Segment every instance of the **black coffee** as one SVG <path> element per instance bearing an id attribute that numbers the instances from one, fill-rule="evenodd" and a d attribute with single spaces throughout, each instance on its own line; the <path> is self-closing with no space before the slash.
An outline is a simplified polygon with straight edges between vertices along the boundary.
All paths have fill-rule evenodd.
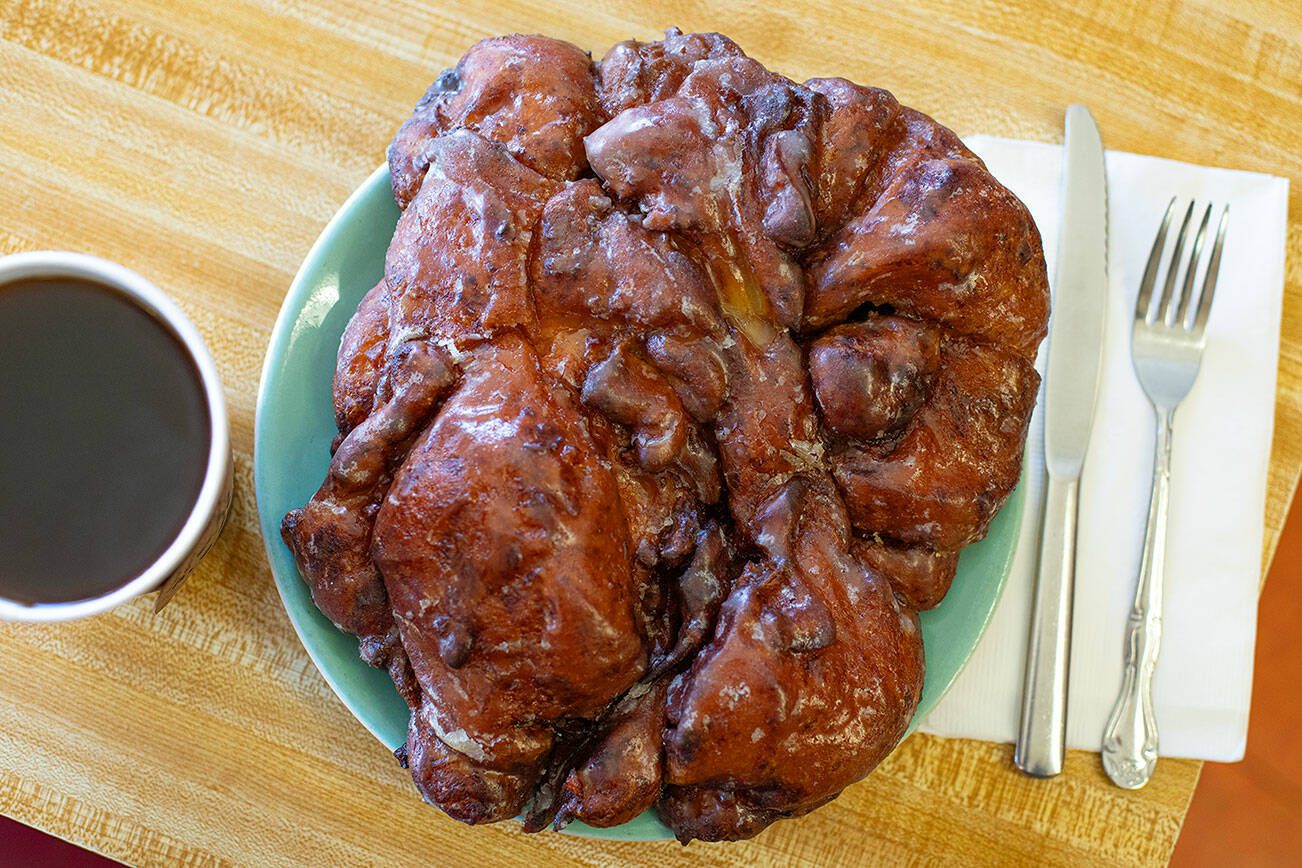
<path id="1" fill-rule="evenodd" d="M 151 314 L 111 288 L 73 278 L 24 280 L 0 286 L 0 596 L 22 603 L 59 602 L 99 596 L 126 583 L 156 559 L 177 535 L 196 501 L 204 477 L 210 443 L 210 421 L 199 373 L 177 337 Z"/>

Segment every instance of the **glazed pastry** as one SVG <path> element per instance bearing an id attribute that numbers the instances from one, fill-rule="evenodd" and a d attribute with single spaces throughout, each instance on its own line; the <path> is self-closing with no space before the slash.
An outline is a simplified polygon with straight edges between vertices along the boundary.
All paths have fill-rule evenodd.
<path id="1" fill-rule="evenodd" d="M 572 45 L 535 35 L 481 41 L 431 87 L 388 149 L 394 197 L 402 211 L 380 283 L 366 295 L 342 339 L 333 391 L 339 434 L 328 477 L 310 503 L 286 516 L 282 530 L 322 612 L 359 639 L 364 659 L 387 668 L 412 709 L 408 740 L 400 754 L 424 798 L 466 823 L 500 821 L 527 811 L 526 828 L 622 824 L 650 807 L 683 839 L 740 839 L 816 808 L 871 771 L 903 738 L 921 695 L 925 666 L 917 611 L 937 606 L 951 585 L 960 548 L 981 538 L 1016 483 L 1038 378 L 1031 364 L 1046 327 L 1049 298 L 1039 235 L 1026 209 L 951 132 L 882 91 L 831 78 L 799 84 L 767 70 L 724 36 L 670 31 L 662 42 L 617 44 L 598 64 Z"/>

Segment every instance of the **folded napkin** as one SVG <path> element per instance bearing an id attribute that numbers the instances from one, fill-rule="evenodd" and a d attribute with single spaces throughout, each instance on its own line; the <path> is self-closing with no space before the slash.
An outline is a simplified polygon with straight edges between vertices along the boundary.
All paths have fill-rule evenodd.
<path id="1" fill-rule="evenodd" d="M 1172 194 L 1182 198 L 1173 231 L 1190 197 L 1232 206 L 1218 286 L 1210 318 L 1200 377 L 1175 417 L 1162 650 L 1153 686 L 1161 754 L 1232 762 L 1242 758 L 1246 741 L 1263 537 L 1263 512 L 1272 433 L 1283 282 L 1288 180 L 1119 152 L 1108 152 L 1109 286 L 1103 363 L 1095 422 L 1082 478 L 1067 736 L 1068 747 L 1096 751 L 1121 682 L 1124 628 L 1136 585 L 1151 483 L 1155 418 L 1132 370 L 1130 351 L 1132 313 L 1143 269 L 1162 215 Z M 1006 742 L 1016 740 L 1038 546 L 1043 478 L 1043 422 L 1038 407 L 1032 419 L 1026 461 L 1027 507 L 1008 584 L 986 632 L 965 669 L 920 729 L 937 735 Z M 1025 201 L 1041 230 L 1052 281 L 1059 228 L 1060 146 L 976 136 L 967 141 L 997 177 Z"/>

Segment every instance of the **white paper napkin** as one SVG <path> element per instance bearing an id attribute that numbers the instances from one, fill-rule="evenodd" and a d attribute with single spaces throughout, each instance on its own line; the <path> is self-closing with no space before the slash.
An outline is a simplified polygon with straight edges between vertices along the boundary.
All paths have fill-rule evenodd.
<path id="1" fill-rule="evenodd" d="M 1152 474 L 1154 416 L 1132 370 L 1129 351 L 1132 313 L 1141 275 L 1160 219 L 1171 196 L 1231 204 L 1231 213 L 1200 378 L 1176 414 L 1162 648 L 1153 688 L 1161 754 L 1224 761 L 1241 760 L 1246 741 L 1262 549 L 1264 500 L 1272 432 L 1283 283 L 1288 180 L 1119 152 L 1107 152 L 1110 282 L 1102 375 L 1095 423 L 1082 481 L 1067 740 L 1070 747 L 1097 751 L 1121 678 L 1124 627 L 1136 584 Z M 1037 407 L 1029 439 L 1027 508 L 1009 581 L 989 627 L 963 673 L 920 728 L 936 735 L 1008 742 L 1016 739 L 1033 582 L 1036 570 L 1043 477 L 1043 424 Z M 1052 280 L 1059 227 L 1060 146 L 977 136 L 966 140 L 995 174 L 1027 204 L 1041 230 Z"/>

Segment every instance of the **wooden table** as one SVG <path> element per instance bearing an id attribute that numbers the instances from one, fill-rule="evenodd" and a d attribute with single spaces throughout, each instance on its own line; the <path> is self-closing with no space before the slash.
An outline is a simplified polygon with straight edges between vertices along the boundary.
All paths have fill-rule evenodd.
<path id="1" fill-rule="evenodd" d="M 384 3 L 292 0 L 0 0 L 0 253 L 42 248 L 84 249 L 120 261 L 152 278 L 179 300 L 213 348 L 231 403 L 237 487 L 233 517 L 220 542 L 171 607 L 155 616 L 145 600 L 78 624 L 0 625 L 0 812 L 104 853 L 137 863 L 373 863 L 684 864 L 915 862 L 1161 863 L 1170 856 L 1201 764 L 1164 759 L 1149 787 L 1134 794 L 1111 787 L 1092 754 L 1071 753 L 1065 775 L 1046 783 L 1013 772 L 1008 746 L 914 736 L 865 782 L 805 820 L 775 825 L 752 842 L 730 845 L 595 842 L 562 835 L 524 836 L 511 824 L 471 830 L 418 802 L 407 776 L 337 701 L 301 649 L 274 591 L 257 530 L 252 483 L 252 418 L 264 346 L 290 278 L 326 219 L 381 159 L 386 142 L 431 79 L 479 37 L 513 30 L 550 32 L 597 53 L 624 37 L 653 38 L 663 25 L 725 30 L 760 61 L 795 77 L 836 74 L 884 87 L 957 129 L 1056 141 L 1066 103 L 1090 103 L 1110 147 L 1291 177 L 1289 262 L 1265 542 L 1270 557 L 1302 462 L 1302 8 L 1293 0 L 1118 3 L 923 2 L 869 12 L 815 1 L 650 4 L 531 0 Z"/>

